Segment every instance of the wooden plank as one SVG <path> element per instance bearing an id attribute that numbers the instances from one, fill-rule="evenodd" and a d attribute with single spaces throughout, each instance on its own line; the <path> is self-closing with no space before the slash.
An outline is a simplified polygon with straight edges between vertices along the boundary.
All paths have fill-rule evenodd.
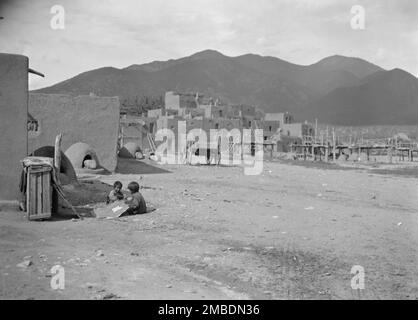
<path id="1" fill-rule="evenodd" d="M 125 204 L 125 202 L 121 200 L 122 201 L 117 201 L 108 205 L 104 207 L 94 208 L 94 213 L 96 218 L 115 218 L 119 217 L 129 209 L 129 205 Z"/>
<path id="2" fill-rule="evenodd" d="M 57 135 L 55 140 L 54 157 L 54 164 L 56 175 L 59 184 L 60 175 L 61 163 L 61 148 L 62 134 L 58 134 L 60 135 Z"/>
<path id="3" fill-rule="evenodd" d="M 26 195 L 26 210 L 27 216 L 29 219 L 30 207 L 30 191 L 29 193 L 30 187 L 30 180 L 29 167 L 26 171 L 26 191 L 25 189 Z"/>
<path id="4" fill-rule="evenodd" d="M 49 167 L 31 167 L 31 172 L 32 174 L 36 173 L 40 173 L 47 172 L 51 171 L 51 168 Z"/>
<path id="5" fill-rule="evenodd" d="M 36 176 L 37 191 L 36 195 L 37 199 L 37 210 L 36 215 L 41 214 L 43 213 L 43 209 L 42 204 L 43 206 L 42 192 L 43 194 L 42 185 L 42 181 L 43 173 L 37 173 Z"/>
<path id="6" fill-rule="evenodd" d="M 38 202 L 39 200 L 42 204 L 41 209 L 42 210 L 37 212 L 36 219 L 41 219 L 50 218 L 51 216 L 50 204 L 46 200 L 50 198 L 49 195 L 50 189 L 49 184 L 50 186 L 49 180 L 50 182 L 50 172 L 51 171 L 47 170 L 42 173 L 41 173 L 39 178 L 40 182 L 38 180 L 38 187 L 40 184 L 41 188 L 41 192 L 40 193 L 38 189 L 38 197 L 39 195 Z"/>
<path id="7" fill-rule="evenodd" d="M 52 172 L 51 171 L 48 175 L 47 174 L 48 178 L 46 182 L 47 188 L 47 200 L 48 212 L 51 217 L 52 215 L 52 191 L 51 178 Z"/>
<path id="8" fill-rule="evenodd" d="M 31 191 L 30 189 L 31 195 L 31 204 L 32 202 L 31 209 L 31 215 L 35 215 L 36 214 L 37 206 L 37 196 L 36 198 L 37 190 L 36 177 L 36 173 L 31 173 Z"/>
<path id="9" fill-rule="evenodd" d="M 37 190 L 36 179 L 36 174 L 32 173 L 32 171 L 33 170 L 29 169 L 28 178 L 29 176 L 29 191 L 28 189 L 29 195 L 29 205 L 28 203 L 29 211 L 29 217 L 32 215 L 36 214 L 37 203 L 36 202 L 36 194 Z"/>
<path id="10" fill-rule="evenodd" d="M 51 214 L 51 205 L 50 203 L 51 199 L 51 195 L 50 178 L 51 168 L 47 167 L 41 168 L 37 167 L 33 170 L 30 166 L 27 170 L 27 212 L 29 220 L 35 220 L 47 218 L 50 218 Z"/>
<path id="11" fill-rule="evenodd" d="M 42 180 L 43 200 L 43 213 L 51 214 L 51 197 L 50 192 L 51 194 L 50 185 L 50 176 L 49 172 L 45 172 L 43 175 Z"/>
<path id="12" fill-rule="evenodd" d="M 47 206 L 45 202 L 46 194 L 47 193 L 45 187 L 45 183 L 47 179 L 46 176 L 45 172 L 43 173 L 42 174 L 41 180 L 42 196 L 42 212 L 45 213 L 47 209 Z"/>

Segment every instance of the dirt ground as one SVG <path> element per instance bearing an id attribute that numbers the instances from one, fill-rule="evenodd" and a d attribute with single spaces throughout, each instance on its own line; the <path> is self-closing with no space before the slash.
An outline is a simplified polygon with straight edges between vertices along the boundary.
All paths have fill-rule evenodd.
<path id="1" fill-rule="evenodd" d="M 82 221 L 69 216 L 41 222 L 29 222 L 23 213 L 4 208 L 0 211 L 0 299 L 418 299 L 418 189 L 415 175 L 404 175 L 389 168 L 367 167 L 349 168 L 332 165 L 296 165 L 291 162 L 265 162 L 263 173 L 258 176 L 245 176 L 241 167 L 191 166 L 166 166 L 156 169 L 148 164 L 125 163 L 122 173 L 83 179 L 78 187 L 66 187 L 66 193 L 81 212 L 84 205 L 102 200 L 115 180 L 122 181 L 125 188 L 130 181 L 139 181 L 144 198 L 158 209 L 150 214 L 113 219 L 86 218 Z M 61 264 L 65 271 L 65 290 L 51 289 L 51 267 Z M 365 271 L 365 290 L 351 289 L 351 267 L 361 265 Z M 24 259 L 33 262 L 29 267 L 17 267 Z"/>

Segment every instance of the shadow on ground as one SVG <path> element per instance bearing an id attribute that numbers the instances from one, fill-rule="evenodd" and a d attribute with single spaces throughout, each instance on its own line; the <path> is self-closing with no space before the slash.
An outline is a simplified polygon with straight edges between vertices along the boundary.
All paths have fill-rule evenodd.
<path id="1" fill-rule="evenodd" d="M 66 198 L 80 216 L 84 218 L 95 218 L 96 216 L 94 212 L 95 209 L 106 205 L 106 197 L 112 189 L 112 186 L 97 180 L 83 180 L 76 184 L 64 185 L 63 188 Z M 68 220 L 78 218 L 70 206 L 60 198 L 59 201 L 59 207 L 58 212 L 53 215 L 50 221 L 57 221 Z M 150 203 L 147 203 L 148 209 L 147 214 L 156 210 L 156 206 Z M 151 187 L 141 186 L 141 189 L 156 189 Z M 126 191 L 122 192 L 127 195 Z"/>
<path id="2" fill-rule="evenodd" d="M 62 186 L 66 198 L 80 216 L 85 218 L 94 217 L 94 210 L 96 207 L 105 205 L 106 197 L 112 188 L 113 187 L 97 180 L 84 180 L 77 184 L 71 184 Z M 69 220 L 74 218 L 78 218 L 71 208 L 63 199 L 59 198 L 58 212 L 52 215 L 50 221 L 56 221 Z"/>
<path id="3" fill-rule="evenodd" d="M 140 161 L 135 159 L 130 159 L 118 158 L 118 163 L 116 173 L 123 174 L 143 174 L 141 175 L 150 174 L 157 174 L 172 173 L 167 170 L 162 168 L 153 162 L 148 160 L 144 160 Z"/>
<path id="4" fill-rule="evenodd" d="M 418 168 L 414 167 L 410 168 L 404 168 L 384 169 L 375 169 L 371 172 L 383 175 L 390 175 L 404 177 L 413 178 L 417 178 L 418 176 Z"/>

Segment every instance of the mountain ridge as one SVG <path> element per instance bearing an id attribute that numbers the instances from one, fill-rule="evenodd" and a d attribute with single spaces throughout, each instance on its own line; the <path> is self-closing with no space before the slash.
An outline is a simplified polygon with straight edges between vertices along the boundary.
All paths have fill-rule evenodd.
<path id="1" fill-rule="evenodd" d="M 401 122 L 406 120 L 418 123 L 418 116 L 408 117 L 414 109 L 416 101 L 416 94 L 404 88 L 416 88 L 418 81 L 414 76 L 400 69 L 386 70 L 361 58 L 336 55 L 324 58 L 313 64 L 304 66 L 292 63 L 275 57 L 252 54 L 246 54 L 234 57 L 230 57 L 214 50 L 204 50 L 183 58 L 164 61 L 155 61 L 139 65 L 131 65 L 125 68 L 104 67 L 84 72 L 74 77 L 45 88 L 39 89 L 33 92 L 80 94 L 112 95 L 120 97 L 122 101 L 131 100 L 142 95 L 158 96 L 170 90 L 198 92 L 220 98 L 227 102 L 253 104 L 269 112 L 290 111 L 301 121 L 317 118 L 328 122 L 356 124 L 372 123 Z M 378 97 L 384 89 L 398 100 L 390 99 L 386 102 Z M 392 112 L 390 106 L 385 106 L 389 102 L 397 108 L 398 117 Z M 367 105 L 371 102 L 385 104 L 380 108 Z M 369 92 L 361 98 L 355 98 L 365 90 Z M 346 98 L 361 104 L 353 106 Z M 379 109 L 387 113 L 387 117 L 381 115 Z M 370 109 L 370 113 L 358 111 L 363 109 Z M 401 87 L 395 84 L 400 81 Z"/>

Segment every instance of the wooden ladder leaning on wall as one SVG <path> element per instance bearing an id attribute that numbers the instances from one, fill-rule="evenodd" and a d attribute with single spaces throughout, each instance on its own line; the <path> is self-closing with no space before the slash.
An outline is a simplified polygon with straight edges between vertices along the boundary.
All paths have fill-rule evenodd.
<path id="1" fill-rule="evenodd" d="M 155 153 L 156 149 L 156 147 L 154 139 L 151 133 L 147 133 L 147 136 L 148 140 L 151 150 L 152 153 Z"/>

